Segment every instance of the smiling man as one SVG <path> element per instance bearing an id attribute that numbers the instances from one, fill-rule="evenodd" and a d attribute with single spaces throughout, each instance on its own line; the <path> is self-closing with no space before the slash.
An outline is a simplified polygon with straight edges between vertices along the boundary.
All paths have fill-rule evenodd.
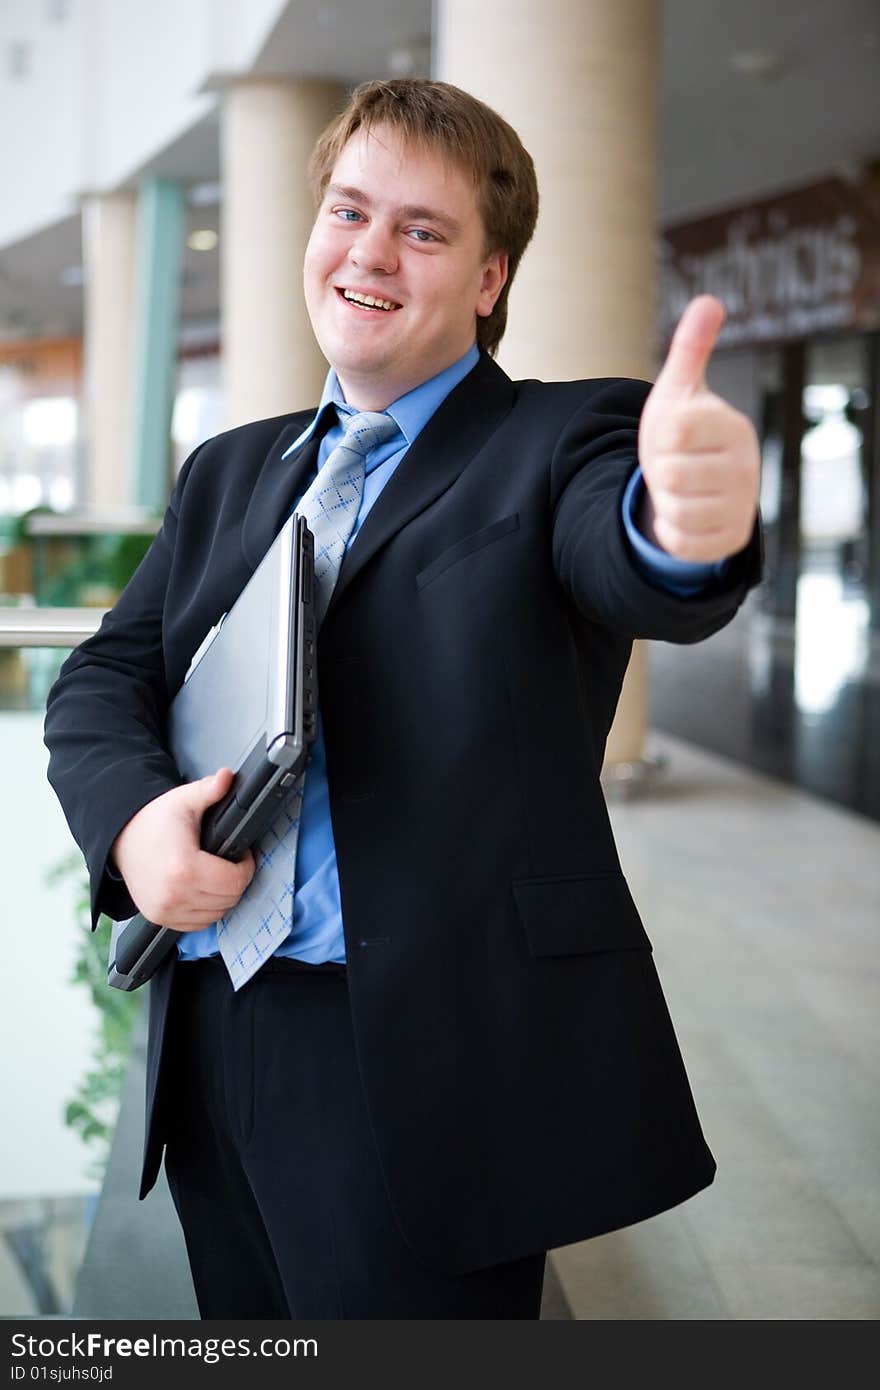
<path id="1" fill-rule="evenodd" d="M 203 1318 L 536 1318 L 547 1250 L 647 1218 L 705 1188 L 714 1174 L 642 923 L 620 869 L 598 776 L 633 637 L 695 642 L 728 622 L 759 574 L 757 441 L 749 421 L 705 388 L 704 371 L 724 315 L 719 301 L 703 296 L 686 310 L 658 381 L 512 382 L 492 360 L 505 326 L 507 295 L 538 215 L 533 164 L 510 125 L 473 97 L 444 83 L 404 80 L 363 85 L 320 139 L 309 166 L 319 208 L 305 258 L 305 301 L 330 370 L 318 409 L 247 425 L 202 444 L 184 465 L 155 545 L 98 633 L 69 658 L 49 698 L 50 777 L 90 867 L 93 914 L 144 915 L 182 932 L 177 951 L 152 981 L 143 1195 L 153 1186 L 163 1151 Z M 183 786 L 164 742 L 166 711 L 205 632 L 230 604 L 294 507 L 316 533 L 320 734 L 288 814 L 239 866 L 199 850 L 200 816 L 229 786 L 230 770 Z"/>
<path id="2" fill-rule="evenodd" d="M 320 348 L 333 367 L 348 401 L 364 409 L 381 411 L 463 357 L 475 342 L 475 318 L 489 316 L 507 276 L 507 254 L 499 248 L 484 256 L 485 229 L 476 202 L 473 178 L 434 149 L 409 148 L 392 126 L 358 129 L 343 147 L 333 166 L 306 253 L 304 281 L 307 307 Z"/>

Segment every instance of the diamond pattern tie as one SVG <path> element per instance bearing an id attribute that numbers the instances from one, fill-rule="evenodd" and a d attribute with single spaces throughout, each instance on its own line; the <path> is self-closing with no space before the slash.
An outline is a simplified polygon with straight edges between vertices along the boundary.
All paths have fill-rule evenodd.
<path id="1" fill-rule="evenodd" d="M 246 983 L 289 934 L 292 926 L 296 856 L 305 772 L 299 778 L 274 823 L 253 849 L 257 869 L 241 900 L 216 924 L 219 948 L 236 992 Z M 363 497 L 366 457 L 370 450 L 399 431 L 390 415 L 363 411 L 346 419 L 344 436 L 330 454 L 295 510 L 305 519 L 314 537 L 315 602 L 317 624 L 323 619 L 336 584 L 341 564 Z"/>

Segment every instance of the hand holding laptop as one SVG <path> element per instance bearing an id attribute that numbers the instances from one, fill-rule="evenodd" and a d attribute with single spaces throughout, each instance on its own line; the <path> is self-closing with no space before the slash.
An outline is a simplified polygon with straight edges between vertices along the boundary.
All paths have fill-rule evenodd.
<path id="1" fill-rule="evenodd" d="M 203 813 L 228 793 L 234 773 L 226 766 L 213 774 L 181 786 L 152 800 L 130 819 L 112 845 L 112 858 L 142 916 L 179 932 L 198 930 L 217 920 L 239 900 L 253 876 L 256 864 L 249 848 L 238 863 L 206 852 L 199 847 Z"/>
<path id="2" fill-rule="evenodd" d="M 292 512 L 231 608 L 210 628 L 168 710 L 168 745 L 184 783 L 140 809 L 115 839 L 112 854 L 139 911 L 132 919 L 113 925 L 108 958 L 108 984 L 126 991 L 142 986 L 176 948 L 180 932 L 201 929 L 220 919 L 239 899 L 256 871 L 250 848 L 276 822 L 286 800 L 294 794 L 317 730 L 317 626 L 314 607 L 314 539 L 303 518 Z"/>

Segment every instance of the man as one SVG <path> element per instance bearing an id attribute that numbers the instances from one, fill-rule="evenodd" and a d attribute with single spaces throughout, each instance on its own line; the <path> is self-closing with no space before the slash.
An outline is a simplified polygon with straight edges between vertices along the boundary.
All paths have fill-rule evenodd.
<path id="1" fill-rule="evenodd" d="M 633 636 L 695 642 L 727 623 L 758 576 L 758 446 L 750 422 L 704 388 L 703 375 L 724 311 L 707 296 L 688 306 L 657 384 L 617 380 L 512 383 L 491 359 L 504 328 L 508 290 L 538 213 L 533 165 L 510 126 L 475 99 L 447 84 L 409 80 L 364 85 L 320 139 L 310 167 L 320 205 L 305 259 L 305 293 L 313 328 L 331 368 L 320 409 L 237 428 L 202 445 L 184 465 L 156 543 L 100 631 L 69 658 L 48 702 L 49 773 L 91 869 L 93 914 L 144 914 L 185 934 L 152 986 L 143 1197 L 154 1181 L 163 1149 L 203 1317 L 538 1317 L 546 1250 L 652 1216 L 708 1185 L 714 1174 L 641 922 L 621 873 L 598 776 Z M 318 648 L 320 732 L 295 811 L 253 856 L 234 866 L 199 851 L 200 815 L 229 787 L 229 769 L 184 787 L 164 747 L 164 714 L 204 633 L 231 604 L 294 506 L 315 525 L 321 620 Z"/>

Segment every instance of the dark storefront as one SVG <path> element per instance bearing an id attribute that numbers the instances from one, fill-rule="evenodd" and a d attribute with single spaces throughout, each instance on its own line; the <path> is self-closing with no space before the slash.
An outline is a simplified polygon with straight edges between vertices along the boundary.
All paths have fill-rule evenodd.
<path id="1" fill-rule="evenodd" d="M 651 652 L 652 724 L 880 820 L 880 438 L 876 409 L 880 391 L 880 172 L 856 185 L 835 178 L 663 232 L 661 243 L 661 351 L 685 304 L 697 292 L 711 292 L 723 300 L 729 313 L 707 384 L 752 417 L 763 445 L 762 510 L 765 528 L 766 578 L 727 631 L 692 650 L 655 646 Z"/>

